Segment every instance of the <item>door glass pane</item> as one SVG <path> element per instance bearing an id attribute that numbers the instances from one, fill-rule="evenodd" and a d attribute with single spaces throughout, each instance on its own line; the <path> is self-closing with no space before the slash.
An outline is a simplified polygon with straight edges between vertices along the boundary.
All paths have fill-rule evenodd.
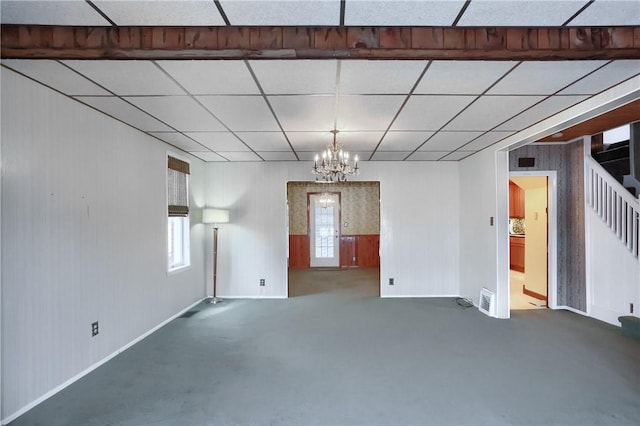
<path id="1" fill-rule="evenodd" d="M 334 206 L 329 204 L 325 206 L 316 205 L 315 210 L 315 258 L 334 258 Z"/>

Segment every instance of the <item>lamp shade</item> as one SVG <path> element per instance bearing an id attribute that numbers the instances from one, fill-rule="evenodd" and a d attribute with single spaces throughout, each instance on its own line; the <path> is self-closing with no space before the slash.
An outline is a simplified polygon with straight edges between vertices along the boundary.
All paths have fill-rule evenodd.
<path id="1" fill-rule="evenodd" d="M 202 218 L 202 222 L 207 224 L 222 223 L 229 223 L 229 210 L 217 209 L 203 209 Z"/>

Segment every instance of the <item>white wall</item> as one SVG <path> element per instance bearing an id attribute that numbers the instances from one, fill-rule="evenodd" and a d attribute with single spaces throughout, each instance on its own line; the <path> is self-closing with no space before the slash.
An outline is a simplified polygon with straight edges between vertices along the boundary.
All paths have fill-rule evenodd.
<path id="1" fill-rule="evenodd" d="M 591 242 L 587 262 L 587 275 L 590 282 L 590 298 L 589 315 L 614 325 L 621 326 L 618 317 L 624 315 L 629 315 L 629 303 L 633 303 L 635 308 L 634 315 L 639 317 L 640 301 L 640 275 L 638 271 L 638 261 L 590 207 L 586 207 L 586 220 Z"/>
<path id="2" fill-rule="evenodd" d="M 60 386 L 200 299 L 204 296 L 204 226 L 192 224 L 192 268 L 168 277 L 166 273 L 166 156 L 169 146 L 10 71 L 2 69 L 2 419 L 8 420 Z M 195 207 L 202 206 L 204 163 L 193 158 L 191 180 Z M 92 339 L 90 324 L 99 320 L 100 334 Z"/>
<path id="3" fill-rule="evenodd" d="M 380 238 L 382 297 L 458 295 L 459 204 L 458 163 L 432 163 L 362 162 L 361 173 L 357 180 L 381 182 L 381 219 Z M 211 163 L 207 165 L 207 205 L 231 210 L 231 223 L 221 226 L 219 231 L 218 272 L 218 294 L 222 297 L 287 297 L 287 251 L 286 182 L 291 181 L 311 180 L 310 162 L 282 162 L 278 163 Z M 393 287 L 387 285 L 389 277 L 396 279 Z M 259 287 L 260 278 L 266 279 L 266 287 Z"/>
<path id="4" fill-rule="evenodd" d="M 496 294 L 497 317 L 509 318 L 508 303 L 504 303 L 503 298 L 508 298 L 508 276 L 500 276 L 500 270 L 508 272 L 508 202 L 497 203 L 497 188 L 503 191 L 502 198 L 507 201 L 508 193 L 507 157 L 505 152 L 497 153 L 486 150 L 463 160 L 460 165 L 460 195 L 461 199 L 460 226 L 460 296 L 471 298 L 477 305 L 480 291 L 484 287 Z M 503 238 L 503 252 L 498 251 L 497 238 Z M 493 226 L 490 222 L 493 217 Z M 505 263 L 503 267 L 498 266 Z"/>

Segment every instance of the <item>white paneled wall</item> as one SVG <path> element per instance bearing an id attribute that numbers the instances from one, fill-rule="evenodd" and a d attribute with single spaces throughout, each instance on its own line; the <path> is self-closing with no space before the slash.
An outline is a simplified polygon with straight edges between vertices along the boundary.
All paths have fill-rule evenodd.
<path id="1" fill-rule="evenodd" d="M 10 418 L 62 384 L 109 356 L 204 296 L 204 226 L 199 224 L 199 214 L 192 224 L 192 265 L 189 270 L 166 276 L 166 157 L 169 146 L 3 68 L 2 77 L 2 420 Z M 195 158 L 191 161 L 195 214 L 203 201 L 204 163 Z M 90 324 L 99 320 L 100 334 L 92 338 Z"/>
<path id="2" fill-rule="evenodd" d="M 462 161 L 460 165 L 461 208 L 460 215 L 460 260 L 461 264 L 460 281 L 460 295 L 470 298 L 477 304 L 480 291 L 484 287 L 493 292 L 497 293 L 497 230 L 500 225 L 498 221 L 496 197 L 496 153 L 488 151 L 484 151 Z M 508 297 L 508 290 L 504 296 L 501 291 L 498 295 Z M 508 316 L 508 310 L 500 316 Z M 507 227 L 505 223 L 503 227 L 507 233 Z M 495 222 L 491 226 L 491 217 Z M 508 188 L 506 181 L 503 188 Z M 504 254 L 507 261 L 508 254 Z M 507 176 L 506 169 L 504 176 Z"/>
<path id="3" fill-rule="evenodd" d="M 427 163 L 367 162 L 362 164 L 362 173 L 357 180 L 381 182 L 381 279 L 384 284 L 381 289 L 382 297 L 458 295 L 459 210 L 460 204 L 457 163 Z M 282 162 L 278 163 L 211 163 L 207 165 L 206 204 L 211 207 L 231 209 L 231 223 L 220 226 L 218 258 L 218 294 L 223 297 L 287 297 L 287 246 L 286 185 L 288 181 L 311 180 L 311 162 Z M 259 287 L 260 278 L 266 279 L 266 286 Z M 388 286 L 388 278 L 394 278 L 395 286 Z"/>
<path id="4" fill-rule="evenodd" d="M 624 315 L 637 315 L 640 308 L 640 275 L 638 271 L 638 261 L 601 218 L 591 208 L 586 207 L 586 224 L 591 242 L 587 264 L 587 273 L 590 284 L 591 304 L 588 308 L 589 315 L 614 325 L 621 326 L 618 317 Z M 634 303 L 634 314 L 630 314 L 629 303 Z"/>
<path id="5" fill-rule="evenodd" d="M 367 172 L 380 177 L 381 209 L 380 253 L 381 257 L 381 297 L 459 296 L 459 221 L 460 207 L 458 162 L 439 162 L 403 163 L 379 162 Z M 394 286 L 389 285 L 389 278 L 394 278 Z"/>

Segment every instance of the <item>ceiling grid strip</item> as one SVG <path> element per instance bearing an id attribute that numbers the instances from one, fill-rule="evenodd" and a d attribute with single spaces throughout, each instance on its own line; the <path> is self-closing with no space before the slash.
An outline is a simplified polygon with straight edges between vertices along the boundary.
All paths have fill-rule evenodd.
<path id="1" fill-rule="evenodd" d="M 565 27 L 566 26 L 583 12 L 590 6 L 594 3 L 595 0 L 590 0 L 584 5 L 576 12 L 564 22 L 561 26 Z"/>
<path id="2" fill-rule="evenodd" d="M 198 99 L 185 88 L 155 61 L 151 61 L 157 68 L 175 83 L 179 87 L 193 100 L 197 103 L 210 115 L 216 120 L 229 132 L 235 137 L 243 144 L 252 152 L 263 161 L 265 161 L 263 157 L 261 156 L 255 151 L 247 144 L 232 130 L 210 110 Z M 227 158 L 217 152 L 207 148 L 208 151 L 212 152 L 229 161 Z M 185 137 L 184 133 L 181 132 Z"/>
<path id="3" fill-rule="evenodd" d="M 559 94 L 562 91 L 602 69 L 614 61 L 609 61 L 604 64 L 596 68 L 590 72 L 573 81 L 536 103 L 503 121 L 472 140 L 452 151 L 440 159 L 442 159 L 456 152 L 462 152 L 464 147 L 488 133 L 489 133 L 511 120 L 519 116 L 527 111 Z M 479 150 L 479 152 L 494 145 L 509 136 L 505 136 L 505 137 Z M 573 106 L 573 104 L 559 111 L 556 111 L 553 115 L 560 113 Z M 549 117 L 545 117 L 529 125 L 528 127 L 532 126 L 544 120 Z M 476 152 L 472 152 L 471 155 Z"/>
<path id="4" fill-rule="evenodd" d="M 212 0 L 214 3 L 223 20 L 224 21 L 226 26 L 231 26 L 230 20 L 228 18 L 219 0 Z"/>
<path id="5" fill-rule="evenodd" d="M 91 7 L 106 20 L 114 27 L 115 27 L 119 26 L 107 15 L 98 7 L 90 0 L 85 0 L 86 3 Z"/>
<path id="6" fill-rule="evenodd" d="M 511 68 L 486 89 L 465 107 L 452 117 L 446 122 L 430 137 L 424 142 L 412 151 L 403 161 L 407 160 L 410 157 L 415 153 L 438 133 L 444 129 L 445 127 L 459 116 L 472 105 L 476 102 L 483 96 L 492 88 L 496 85 L 508 75 L 523 62 L 519 62 Z M 438 161 L 445 157 L 443 155 Z"/>
<path id="7" fill-rule="evenodd" d="M 75 69 L 64 62 L 57 59 L 58 63 L 69 70 L 94 84 L 107 92 L 112 94 L 114 98 L 117 98 L 152 118 L 178 133 L 182 133 L 177 129 L 169 124 L 145 110 L 139 107 L 128 100 L 117 94 L 85 75 Z M 147 131 L 142 130 L 130 124 L 129 125 L 142 132 L 182 150 L 182 148 L 175 146 L 175 145 L 161 139 Z M 71 98 L 85 105 L 89 105 L 80 99 L 82 97 L 68 96 Z M 208 150 L 208 148 L 199 142 L 183 134 L 183 135 L 204 148 Z M 113 116 L 90 105 L 89 106 L 113 118 Z M 123 122 L 125 121 L 115 118 L 119 121 Z"/>
<path id="8" fill-rule="evenodd" d="M 463 6 L 454 20 L 452 24 L 452 27 L 456 27 L 469 6 L 471 2 L 471 0 L 465 0 L 465 2 Z"/>
<path id="9" fill-rule="evenodd" d="M 289 146 L 291 150 L 294 154 L 298 162 L 300 159 L 296 151 L 293 147 L 281 123 L 274 110 L 257 77 L 249 63 L 248 60 L 243 60 L 246 66 L 262 97 L 274 118 L 278 126 Z M 258 157 L 262 158 L 261 156 Z"/>
<path id="10" fill-rule="evenodd" d="M 418 77 L 405 98 L 394 116 L 384 132 L 380 140 L 372 152 L 368 160 L 371 161 L 386 136 L 396 120 L 404 108 L 423 78 L 427 71 L 430 67 L 433 61 L 429 61 L 425 66 L 421 73 Z"/>

